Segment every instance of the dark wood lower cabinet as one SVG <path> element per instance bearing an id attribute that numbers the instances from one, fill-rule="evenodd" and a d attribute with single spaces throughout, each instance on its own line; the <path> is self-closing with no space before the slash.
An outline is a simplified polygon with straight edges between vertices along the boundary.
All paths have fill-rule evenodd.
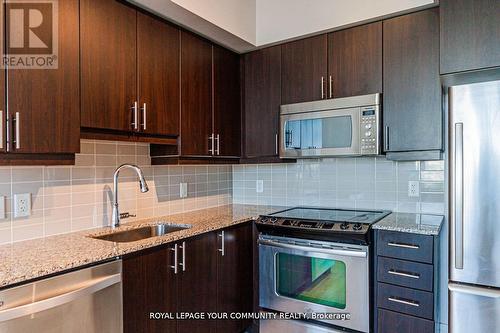
<path id="1" fill-rule="evenodd" d="M 414 333 L 427 333 L 434 332 L 434 322 L 430 320 L 423 319 L 401 314 L 386 310 L 380 309 L 378 311 L 378 333 L 393 333 L 397 332 Z"/>
<path id="2" fill-rule="evenodd" d="M 144 252 L 142 254 L 125 257 L 123 261 L 123 295 L 124 333 L 147 332 L 188 333 L 239 333 L 252 323 L 241 320 L 224 320 L 150 319 L 150 313 L 169 313 L 173 315 L 185 313 L 198 313 L 251 312 L 253 307 L 252 266 L 252 224 L 248 223 L 225 229 L 222 238 L 222 230 L 204 234 Z M 175 259 L 175 247 L 177 247 L 177 263 Z M 222 252 L 222 241 L 224 241 L 224 256 Z M 173 269 L 177 265 L 177 273 Z"/>
<path id="3" fill-rule="evenodd" d="M 176 320 L 152 320 L 149 318 L 150 312 L 174 313 L 177 308 L 177 290 L 176 283 L 177 277 L 171 266 L 174 265 L 174 258 L 173 253 L 166 246 L 145 254 L 132 257 L 123 260 L 123 295 L 124 329 L 124 333 L 147 332 L 176 332 Z"/>

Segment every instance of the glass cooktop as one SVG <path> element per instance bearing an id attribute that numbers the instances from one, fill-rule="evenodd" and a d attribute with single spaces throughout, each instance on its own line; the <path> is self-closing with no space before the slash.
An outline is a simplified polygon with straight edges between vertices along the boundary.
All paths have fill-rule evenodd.
<path id="1" fill-rule="evenodd" d="M 347 222 L 367 224 L 371 224 L 376 222 L 390 213 L 389 211 L 363 210 L 333 209 L 321 208 L 305 208 L 300 207 L 296 208 L 293 208 L 268 215 L 270 216 L 291 219 L 302 219 L 326 221 L 341 222 Z"/>

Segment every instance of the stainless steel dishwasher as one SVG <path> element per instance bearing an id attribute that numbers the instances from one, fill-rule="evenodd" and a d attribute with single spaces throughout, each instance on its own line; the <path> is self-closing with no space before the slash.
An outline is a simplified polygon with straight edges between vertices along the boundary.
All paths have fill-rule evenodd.
<path id="1" fill-rule="evenodd" d="M 31 332 L 44 333 L 61 333 L 65 332 L 80 333 L 123 332 L 122 295 L 122 263 L 120 259 L 112 262 L 68 273 L 12 288 L 0 291 L 0 332 L 19 333 Z"/>

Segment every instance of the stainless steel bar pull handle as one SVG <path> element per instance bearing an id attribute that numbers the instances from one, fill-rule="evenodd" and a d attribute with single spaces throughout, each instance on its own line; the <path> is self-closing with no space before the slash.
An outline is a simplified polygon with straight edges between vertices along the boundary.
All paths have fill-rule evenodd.
<path id="1" fill-rule="evenodd" d="M 3 130 L 4 122 L 4 118 L 3 110 L 0 110 L 0 149 L 4 149 L 4 128 Z"/>
<path id="2" fill-rule="evenodd" d="M 178 264 L 181 266 L 182 266 L 182 271 L 186 271 L 186 245 L 184 241 L 183 241 L 181 246 L 180 247 L 182 250 L 182 262 Z"/>
<path id="3" fill-rule="evenodd" d="M 141 108 L 142 112 L 142 124 L 143 130 L 146 131 L 147 127 L 147 107 L 146 103 L 143 103 L 143 107 Z"/>
<path id="4" fill-rule="evenodd" d="M 217 236 L 221 237 L 221 248 L 219 249 L 217 250 L 222 253 L 221 254 L 223 257 L 225 254 L 225 233 L 224 231 L 220 231 L 222 232 Z"/>
<path id="5" fill-rule="evenodd" d="M 324 84 L 325 84 L 323 75 L 321 78 L 321 99 L 325 99 Z"/>
<path id="6" fill-rule="evenodd" d="M 331 74 L 329 77 L 329 98 L 333 98 L 333 78 Z"/>
<path id="7" fill-rule="evenodd" d="M 384 151 L 389 151 L 389 126 L 385 126 L 384 137 Z"/>
<path id="8" fill-rule="evenodd" d="M 278 147 L 279 143 L 278 135 L 276 132 L 275 137 L 275 154 L 278 155 L 279 151 Z"/>
<path id="9" fill-rule="evenodd" d="M 209 148 L 208 150 L 209 154 L 213 156 L 215 151 L 214 146 L 214 140 L 215 136 L 213 132 L 209 137 Z"/>
<path id="10" fill-rule="evenodd" d="M 388 274 L 405 277 L 409 278 L 418 279 L 420 278 L 420 275 L 415 273 L 411 273 L 401 272 L 396 270 L 390 269 L 392 270 L 388 270 Z"/>
<path id="11" fill-rule="evenodd" d="M 420 247 L 421 246 L 411 244 L 399 243 L 394 242 L 390 242 L 386 244 L 389 246 L 402 248 L 411 249 L 419 249 Z"/>
<path id="12" fill-rule="evenodd" d="M 14 114 L 16 115 L 14 120 L 15 126 L 15 136 L 13 142 L 15 145 L 15 149 L 19 149 L 21 148 L 20 129 L 20 114 L 21 113 L 17 112 Z"/>
<path id="13" fill-rule="evenodd" d="M 454 194 L 455 234 L 455 269 L 463 269 L 463 195 L 464 191 L 463 180 L 463 123 L 455 123 L 455 145 L 454 158 L 455 170 L 454 174 L 455 190 Z"/>
<path id="14" fill-rule="evenodd" d="M 216 155 L 220 155 L 220 134 L 217 134 L 215 139 L 216 141 L 216 148 L 215 153 Z"/>
<path id="15" fill-rule="evenodd" d="M 388 300 L 392 302 L 398 303 L 406 305 L 415 306 L 413 307 L 418 307 L 421 305 L 417 302 L 407 300 L 403 300 L 393 297 L 388 297 Z"/>
<path id="16" fill-rule="evenodd" d="M 132 116 L 133 120 L 131 125 L 134 130 L 138 130 L 138 102 L 136 101 L 135 100 L 134 104 L 131 109 L 132 111 Z"/>
<path id="17" fill-rule="evenodd" d="M 178 272 L 178 246 L 176 243 L 173 248 L 170 248 L 170 250 L 174 252 L 174 265 L 170 265 L 170 267 L 174 270 L 174 274 L 177 274 Z"/>

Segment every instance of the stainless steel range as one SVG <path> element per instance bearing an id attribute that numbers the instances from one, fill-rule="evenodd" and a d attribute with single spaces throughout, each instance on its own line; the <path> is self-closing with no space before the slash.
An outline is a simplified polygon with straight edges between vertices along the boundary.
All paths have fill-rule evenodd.
<path id="1" fill-rule="evenodd" d="M 370 328 L 370 235 L 371 225 L 389 214 L 387 211 L 330 209 L 297 207 L 258 217 L 256 223 L 259 230 L 259 302 L 261 308 L 282 312 L 324 314 L 334 314 L 337 318 L 326 317 L 314 319 L 320 322 L 362 332 L 369 332 Z M 280 324 L 277 320 L 272 326 L 275 331 L 277 325 L 283 325 L 283 331 L 287 328 L 285 321 Z M 262 333 L 267 333 L 265 329 L 269 325 L 263 325 Z"/>

